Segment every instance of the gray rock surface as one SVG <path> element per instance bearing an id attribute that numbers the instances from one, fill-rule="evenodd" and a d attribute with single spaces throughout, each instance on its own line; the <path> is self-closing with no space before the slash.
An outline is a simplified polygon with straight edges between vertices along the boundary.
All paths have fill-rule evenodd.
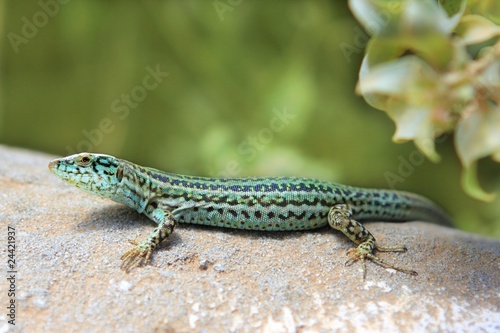
<path id="1" fill-rule="evenodd" d="M 126 274 L 120 270 L 120 256 L 131 247 L 129 239 L 144 239 L 153 227 L 152 222 L 124 206 L 98 198 L 65 184 L 49 173 L 47 165 L 53 156 L 8 147 L 0 146 L 0 215 L 2 240 L 0 315 L 0 332 L 302 332 L 500 332 L 500 241 L 422 222 L 402 223 L 370 223 L 368 227 L 381 243 L 394 244 L 405 243 L 410 250 L 405 253 L 381 253 L 381 257 L 402 266 L 415 269 L 420 275 L 413 277 L 368 263 L 367 279 L 363 282 L 360 264 L 344 267 L 346 250 L 353 246 L 343 235 L 327 228 L 309 232 L 266 233 L 184 225 L 179 226 L 173 237 L 156 251 L 151 264 Z M 17 273 L 15 282 L 16 326 L 8 324 L 8 273 L 7 226 L 15 228 Z"/>

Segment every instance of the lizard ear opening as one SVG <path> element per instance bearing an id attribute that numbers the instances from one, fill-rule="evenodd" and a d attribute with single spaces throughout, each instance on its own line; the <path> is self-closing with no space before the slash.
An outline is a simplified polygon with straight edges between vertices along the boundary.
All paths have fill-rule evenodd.
<path id="1" fill-rule="evenodd" d="M 120 166 L 118 166 L 116 173 L 116 175 L 118 182 L 121 182 L 123 178 L 123 168 L 120 164 Z"/>

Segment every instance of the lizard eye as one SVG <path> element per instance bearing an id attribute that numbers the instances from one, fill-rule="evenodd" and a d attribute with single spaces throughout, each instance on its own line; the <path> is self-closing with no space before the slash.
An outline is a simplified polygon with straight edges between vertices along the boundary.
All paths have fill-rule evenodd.
<path id="1" fill-rule="evenodd" d="M 89 164 L 91 160 L 89 156 L 88 155 L 84 155 L 79 158 L 78 163 L 81 165 L 85 165 Z"/>

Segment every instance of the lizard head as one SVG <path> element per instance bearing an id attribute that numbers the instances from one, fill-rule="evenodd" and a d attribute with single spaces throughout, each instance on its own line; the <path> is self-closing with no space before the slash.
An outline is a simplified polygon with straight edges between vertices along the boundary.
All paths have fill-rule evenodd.
<path id="1" fill-rule="evenodd" d="M 81 153 L 51 161 L 48 166 L 50 171 L 62 180 L 81 189 L 106 198 L 112 198 L 122 177 L 122 169 L 120 168 L 121 160 L 109 155 L 86 153 Z"/>

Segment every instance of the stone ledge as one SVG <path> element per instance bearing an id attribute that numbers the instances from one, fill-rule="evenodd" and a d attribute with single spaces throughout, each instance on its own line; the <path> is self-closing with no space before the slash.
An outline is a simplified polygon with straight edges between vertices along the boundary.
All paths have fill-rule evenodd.
<path id="1" fill-rule="evenodd" d="M 367 279 L 363 283 L 360 265 L 345 266 L 345 251 L 353 246 L 343 235 L 326 228 L 311 232 L 266 233 L 181 225 L 172 239 L 155 252 L 151 265 L 134 270 L 127 275 L 119 269 L 121 254 L 130 248 L 128 239 L 145 238 L 153 226 L 150 221 L 127 208 L 82 192 L 63 183 L 50 174 L 46 166 L 53 156 L 8 147 L 0 146 L 0 214 L 4 236 L 8 225 L 16 228 L 17 271 L 16 294 L 17 308 L 16 329 L 27 332 L 90 331 L 195 332 L 314 332 L 475 331 L 500 331 L 500 241 L 422 222 L 402 223 L 369 223 L 368 228 L 382 244 L 405 244 L 410 250 L 404 254 L 384 253 L 379 255 L 401 266 L 415 269 L 420 276 L 412 277 L 368 263 Z M 8 304 L 6 278 L 1 278 L 2 308 Z M 12 330 L 3 311 L 0 315 L 0 333 Z M 3 263 L 6 272 L 6 250 Z"/>

